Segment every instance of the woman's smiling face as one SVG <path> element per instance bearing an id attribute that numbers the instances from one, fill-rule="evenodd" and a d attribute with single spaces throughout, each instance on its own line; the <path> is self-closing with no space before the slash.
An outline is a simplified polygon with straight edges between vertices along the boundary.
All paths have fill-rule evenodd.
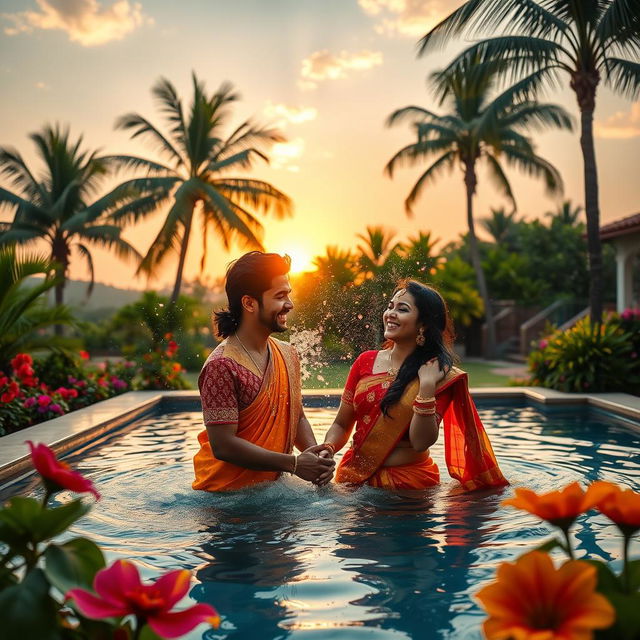
<path id="1" fill-rule="evenodd" d="M 384 337 L 395 342 L 410 340 L 415 340 L 418 333 L 418 321 L 419 313 L 413 296 L 405 289 L 401 289 L 397 291 L 389 302 L 387 308 L 383 314 L 384 333 Z"/>

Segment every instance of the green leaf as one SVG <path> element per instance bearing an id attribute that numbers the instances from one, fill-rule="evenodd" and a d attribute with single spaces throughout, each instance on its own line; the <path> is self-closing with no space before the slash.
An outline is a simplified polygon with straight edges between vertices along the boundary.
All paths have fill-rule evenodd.
<path id="1" fill-rule="evenodd" d="M 106 565 L 101 549 L 93 542 L 84 538 L 75 538 L 61 545 L 51 544 L 47 549 L 44 555 L 45 561 L 44 571 L 51 584 L 64 594 L 70 589 L 79 587 L 92 590 L 94 575 Z"/>
<path id="2" fill-rule="evenodd" d="M 616 640 L 637 640 L 640 636 L 640 593 L 636 593 L 632 595 L 627 595 L 619 593 L 607 594 L 607 598 L 616 610 L 616 621 L 614 626 L 610 629 L 612 638 L 616 638 Z"/>
<path id="3" fill-rule="evenodd" d="M 79 498 L 65 505 L 51 509 L 42 510 L 36 524 L 36 541 L 43 541 L 54 537 L 67 530 L 71 525 L 88 512 L 92 507 L 88 504 L 84 504 Z"/>
<path id="4" fill-rule="evenodd" d="M 597 572 L 597 590 L 602 593 L 608 598 L 612 593 L 623 593 L 623 587 L 619 578 L 611 569 L 608 565 L 598 560 L 588 559 L 583 560 L 595 567 Z"/>
<path id="5" fill-rule="evenodd" d="M 7 506 L 0 510 L 0 541 L 4 542 L 13 548 L 22 549 L 28 541 L 33 540 L 38 517 L 42 511 L 42 507 L 38 501 L 32 498 L 18 497 L 14 497 L 9 501 Z"/>
<path id="6" fill-rule="evenodd" d="M 162 640 L 162 637 L 157 635 L 148 625 L 145 625 L 142 630 L 140 637 L 139 635 L 140 640 Z"/>
<path id="7" fill-rule="evenodd" d="M 629 584 L 632 591 L 638 591 L 640 588 L 640 559 L 637 560 L 629 561 L 628 566 Z"/>
<path id="8" fill-rule="evenodd" d="M 41 569 L 35 569 L 28 574 L 22 583 L 8 588 L 0 592 L 0 616 L 3 638 L 19 639 L 58 640 L 62 637 L 57 628 L 57 605 L 49 595 L 49 585 Z"/>
<path id="9" fill-rule="evenodd" d="M 535 548 L 535 550 L 545 552 L 549 552 L 555 549 L 559 548 L 567 552 L 566 545 L 557 539 L 553 538 Z"/>

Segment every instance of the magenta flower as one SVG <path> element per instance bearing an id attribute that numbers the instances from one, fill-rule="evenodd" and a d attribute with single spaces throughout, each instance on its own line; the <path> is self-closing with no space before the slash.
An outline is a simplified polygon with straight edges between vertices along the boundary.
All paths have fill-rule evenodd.
<path id="1" fill-rule="evenodd" d="M 61 406 L 62 405 L 60 405 L 56 403 L 52 403 L 48 408 L 55 413 L 59 414 L 63 414 L 64 412 Z"/>
<path id="2" fill-rule="evenodd" d="M 46 395 L 42 395 L 38 396 L 37 401 L 40 407 L 48 407 L 52 400 L 51 400 L 50 396 Z"/>
<path id="3" fill-rule="evenodd" d="M 538 345 L 540 349 L 545 349 L 548 345 L 548 341 L 544 339 L 542 339 L 541 341 L 540 339 L 539 345 Z"/>
<path id="4" fill-rule="evenodd" d="M 46 444 L 40 444 L 34 445 L 32 441 L 27 441 L 31 451 L 31 458 L 35 469 L 42 477 L 47 487 L 50 491 L 59 491 L 63 489 L 67 489 L 79 493 L 91 493 L 99 500 L 100 495 L 95 488 L 91 480 L 87 479 L 79 473 L 70 469 L 68 465 L 57 460 L 53 451 Z M 45 411 L 48 409 L 39 406 L 39 410 L 44 409 Z"/>
<path id="5" fill-rule="evenodd" d="M 219 617 L 215 609 L 210 605 L 201 603 L 180 611 L 169 611 L 187 594 L 190 578 L 190 572 L 186 570 L 172 571 L 162 576 L 150 585 L 143 585 L 136 566 L 127 560 L 118 560 L 109 567 L 101 570 L 96 574 L 93 585 L 95 594 L 80 588 L 72 589 L 66 594 L 65 598 L 74 600 L 79 611 L 88 618 L 97 619 L 135 615 L 139 624 L 148 624 L 155 633 L 164 638 L 177 638 L 187 633 L 200 624 L 205 622 L 215 627 L 219 626 Z"/>
<path id="6" fill-rule="evenodd" d="M 34 397 L 29 397 L 24 401 L 23 406 L 26 408 L 31 408 L 35 403 L 36 405 L 36 398 Z"/>

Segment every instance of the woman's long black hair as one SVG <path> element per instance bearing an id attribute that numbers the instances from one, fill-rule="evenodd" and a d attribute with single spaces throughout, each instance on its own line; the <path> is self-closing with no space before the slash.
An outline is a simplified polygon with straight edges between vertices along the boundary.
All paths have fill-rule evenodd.
<path id="1" fill-rule="evenodd" d="M 415 280 L 408 280 L 400 283 L 396 288 L 393 295 L 402 290 L 408 292 L 414 299 L 418 312 L 418 318 L 417 323 L 424 328 L 425 343 L 421 346 L 416 344 L 414 351 L 406 358 L 401 367 L 396 378 L 389 388 L 381 402 L 381 408 L 384 415 L 389 415 L 388 409 L 399 401 L 407 385 L 417 377 L 420 366 L 433 358 L 437 358 L 441 370 L 447 372 L 451 369 L 455 360 L 453 349 L 453 333 L 446 303 L 440 294 L 434 289 Z"/>

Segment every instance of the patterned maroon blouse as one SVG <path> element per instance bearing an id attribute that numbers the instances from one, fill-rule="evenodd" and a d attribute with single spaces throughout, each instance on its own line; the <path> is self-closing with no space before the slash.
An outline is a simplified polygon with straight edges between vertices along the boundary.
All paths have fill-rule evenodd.
<path id="1" fill-rule="evenodd" d="M 198 380 L 205 426 L 216 424 L 228 424 L 238 422 L 239 411 L 249 406 L 257 396 L 263 380 L 254 373 L 230 358 L 224 356 L 224 344 L 220 344 L 210 355 L 203 367 Z"/>

